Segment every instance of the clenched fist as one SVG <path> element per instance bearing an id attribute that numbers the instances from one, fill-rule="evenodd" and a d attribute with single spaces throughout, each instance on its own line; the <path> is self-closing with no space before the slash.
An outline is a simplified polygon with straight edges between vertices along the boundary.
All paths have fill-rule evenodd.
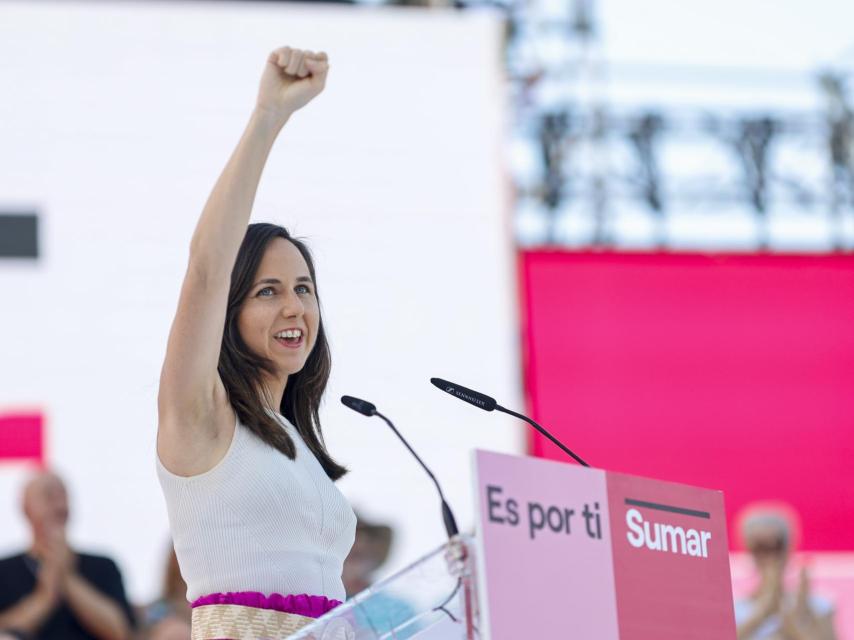
<path id="1" fill-rule="evenodd" d="M 257 107 L 284 121 L 288 119 L 292 113 L 304 106 L 320 93 L 324 87 L 329 66 L 327 55 L 323 52 L 318 53 L 286 47 L 274 50 L 269 56 L 261 80 L 257 103 Z"/>

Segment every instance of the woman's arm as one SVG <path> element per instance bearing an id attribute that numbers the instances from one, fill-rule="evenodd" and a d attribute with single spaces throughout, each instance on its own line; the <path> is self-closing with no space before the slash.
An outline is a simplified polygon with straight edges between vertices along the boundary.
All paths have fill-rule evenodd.
<path id="1" fill-rule="evenodd" d="M 180 460 L 175 460 L 190 442 L 198 442 L 197 436 L 204 435 L 208 441 L 216 438 L 228 412 L 224 389 L 217 373 L 217 369 L 231 272 L 248 223 L 259 180 L 271 148 L 282 128 L 294 112 L 306 104 L 323 90 L 328 69 L 327 56 L 284 47 L 270 54 L 263 73 L 256 107 L 237 146 L 212 191 L 197 224 L 190 246 L 190 257 L 169 339 L 161 376 L 158 400 L 159 417 L 158 452 L 165 463 L 182 464 Z"/>

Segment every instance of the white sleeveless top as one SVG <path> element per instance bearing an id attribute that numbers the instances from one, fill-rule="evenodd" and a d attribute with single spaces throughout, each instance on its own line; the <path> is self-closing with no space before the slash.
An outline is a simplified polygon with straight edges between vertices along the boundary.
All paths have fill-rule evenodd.
<path id="1" fill-rule="evenodd" d="M 178 476 L 168 471 L 157 456 L 157 472 L 165 496 L 173 541 L 182 575 L 188 586 L 187 599 L 191 601 L 208 594 L 247 591 L 271 593 L 317 595 L 343 601 L 342 565 L 354 542 L 356 518 L 348 502 L 325 472 L 294 427 L 281 415 L 275 414 L 295 443 L 297 457 L 293 461 L 258 438 L 238 422 L 231 445 L 224 457 L 212 470 L 190 477 Z"/>

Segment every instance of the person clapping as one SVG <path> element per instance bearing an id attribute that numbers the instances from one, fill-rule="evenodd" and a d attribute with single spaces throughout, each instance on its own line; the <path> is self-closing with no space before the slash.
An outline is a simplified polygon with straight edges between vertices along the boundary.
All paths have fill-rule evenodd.
<path id="1" fill-rule="evenodd" d="M 0 560 L 0 630 L 13 637 L 52 640 L 127 640 L 134 623 L 133 615 L 126 598 L 120 571 L 110 558 L 76 552 L 69 545 L 66 535 L 66 526 L 69 516 L 68 496 L 64 483 L 55 473 L 41 472 L 29 481 L 23 491 L 22 508 L 31 528 L 32 544 L 26 552 Z"/>
<path id="2" fill-rule="evenodd" d="M 760 578 L 759 584 L 753 595 L 735 602 L 735 615 L 739 640 L 836 640 L 833 619 L 834 611 L 830 602 L 811 592 L 808 574 L 805 569 L 801 570 L 796 591 L 787 591 L 784 585 L 785 571 L 792 545 L 791 527 L 783 515 L 771 510 L 755 511 L 745 518 L 742 525 L 742 533 L 745 543 L 751 554 Z"/>

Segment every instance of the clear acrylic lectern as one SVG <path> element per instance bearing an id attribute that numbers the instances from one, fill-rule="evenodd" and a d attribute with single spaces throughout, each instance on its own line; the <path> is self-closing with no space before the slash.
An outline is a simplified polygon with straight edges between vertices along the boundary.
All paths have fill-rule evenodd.
<path id="1" fill-rule="evenodd" d="M 288 640 L 400 640 L 404 639 L 425 640 L 475 640 L 481 637 L 478 631 L 478 613 L 474 559 L 475 547 L 473 537 L 459 536 L 401 571 L 367 589 L 296 633 L 288 636 Z"/>

